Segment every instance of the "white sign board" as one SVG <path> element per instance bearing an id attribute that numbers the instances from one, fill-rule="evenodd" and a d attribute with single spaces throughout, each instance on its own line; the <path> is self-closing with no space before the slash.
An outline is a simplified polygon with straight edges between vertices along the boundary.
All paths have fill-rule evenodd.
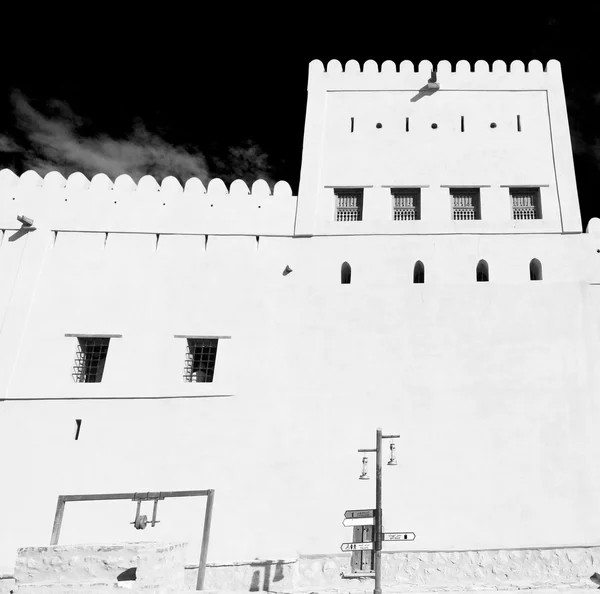
<path id="1" fill-rule="evenodd" d="M 374 543 L 372 542 L 358 542 L 354 543 L 343 543 L 340 548 L 343 552 L 351 551 L 372 550 Z"/>
<path id="2" fill-rule="evenodd" d="M 383 541 L 397 541 L 414 540 L 416 536 L 414 532 L 398 532 L 394 533 L 383 533 Z"/>
<path id="3" fill-rule="evenodd" d="M 365 509 L 361 510 L 345 510 L 345 518 L 356 518 L 373 517 L 375 510 L 371 509 Z"/>
<path id="4" fill-rule="evenodd" d="M 343 526 L 348 527 L 364 525 L 374 525 L 374 517 L 364 517 L 362 518 L 345 518 L 343 521 Z"/>

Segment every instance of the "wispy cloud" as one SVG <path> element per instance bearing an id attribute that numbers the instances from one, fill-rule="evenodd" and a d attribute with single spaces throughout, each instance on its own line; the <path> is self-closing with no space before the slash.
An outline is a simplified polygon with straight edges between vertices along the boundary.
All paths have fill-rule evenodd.
<path id="1" fill-rule="evenodd" d="M 171 144 L 161 136 L 148 130 L 141 120 L 134 123 L 132 132 L 122 138 L 115 138 L 106 134 L 99 134 L 92 137 L 82 132 L 85 122 L 65 101 L 53 100 L 48 102 L 47 106 L 53 115 L 48 115 L 34 108 L 28 98 L 18 91 L 14 91 L 11 96 L 16 125 L 27 141 L 27 148 L 23 148 L 10 136 L 0 134 L 0 152 L 21 152 L 23 169 L 33 169 L 41 175 L 56 170 L 66 176 L 76 171 L 80 171 L 89 177 L 103 172 L 113 179 L 122 174 L 129 174 L 136 182 L 144 175 L 152 175 L 159 180 L 171 174 L 183 181 L 197 176 L 205 182 L 215 176 L 208 164 L 206 156 L 198 149 Z M 230 147 L 227 158 L 213 160 L 219 174 L 228 182 L 239 177 L 251 183 L 260 177 L 272 183 L 267 155 L 255 144 L 248 142 L 242 146 Z"/>
<path id="2" fill-rule="evenodd" d="M 213 157 L 212 161 L 219 171 L 228 172 L 227 174 L 233 179 L 241 179 L 251 181 L 256 180 L 255 171 L 261 172 L 261 178 L 271 182 L 271 169 L 268 155 L 262 151 L 260 147 L 248 139 L 245 143 L 239 146 L 229 147 L 224 158 Z"/>
<path id="3" fill-rule="evenodd" d="M 22 147 L 19 146 L 10 136 L 0 133 L 0 153 L 18 153 L 23 151 Z"/>

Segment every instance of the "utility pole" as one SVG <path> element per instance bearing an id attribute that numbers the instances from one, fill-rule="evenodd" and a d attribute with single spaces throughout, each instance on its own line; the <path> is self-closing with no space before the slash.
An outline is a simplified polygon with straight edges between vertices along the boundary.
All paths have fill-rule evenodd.
<path id="1" fill-rule="evenodd" d="M 381 556 L 383 532 L 382 509 L 382 441 L 383 437 L 381 428 L 377 428 L 376 435 L 376 506 L 375 535 L 374 567 L 375 571 L 375 583 L 374 594 L 381 594 Z"/>
<path id="2" fill-rule="evenodd" d="M 358 449 L 359 452 L 376 452 L 376 485 L 374 523 L 374 561 L 375 583 L 374 594 L 381 594 L 381 556 L 383 536 L 382 484 L 382 443 L 383 439 L 391 439 L 400 438 L 400 435 L 383 435 L 381 427 L 376 429 L 376 449 Z M 388 465 L 396 465 L 394 450 L 394 445 L 390 445 L 391 455 Z M 366 470 L 360 478 L 366 478 Z"/>

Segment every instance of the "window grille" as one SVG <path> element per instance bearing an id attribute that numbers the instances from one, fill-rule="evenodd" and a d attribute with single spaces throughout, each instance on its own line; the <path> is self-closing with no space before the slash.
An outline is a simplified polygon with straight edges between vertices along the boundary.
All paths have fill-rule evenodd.
<path id="1" fill-rule="evenodd" d="M 393 217 L 395 221 L 416 220 L 420 220 L 420 189 L 392 189 L 393 203 Z"/>
<path id="2" fill-rule="evenodd" d="M 213 381 L 218 343 L 218 339 L 198 338 L 188 338 L 184 371 L 184 381 L 204 383 Z"/>
<path id="3" fill-rule="evenodd" d="M 339 190 L 335 190 L 336 200 L 336 221 L 362 221 L 363 199 L 363 189 L 341 189 Z"/>
<path id="4" fill-rule="evenodd" d="M 513 215 L 513 220 L 529 220 L 541 218 L 541 212 L 539 200 L 539 188 L 511 188 L 510 191 L 512 203 Z"/>
<path id="5" fill-rule="evenodd" d="M 476 220 L 480 219 L 480 198 L 479 189 L 451 189 L 450 191 L 452 195 L 453 203 L 453 220 Z"/>
<path id="6" fill-rule="evenodd" d="M 101 337 L 79 337 L 73 372 L 73 378 L 76 383 L 96 383 L 101 382 L 105 365 L 110 338 Z"/>

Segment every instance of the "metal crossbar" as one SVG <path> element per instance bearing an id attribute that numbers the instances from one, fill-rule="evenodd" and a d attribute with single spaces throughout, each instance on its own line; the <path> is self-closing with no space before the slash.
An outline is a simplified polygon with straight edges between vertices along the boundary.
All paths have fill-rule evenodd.
<path id="1" fill-rule="evenodd" d="M 362 221 L 363 194 L 363 189 L 353 189 L 351 190 L 336 190 L 336 221 Z"/>
<path id="2" fill-rule="evenodd" d="M 204 383 L 213 381 L 218 343 L 218 339 L 212 338 L 188 338 L 184 371 L 184 380 L 187 382 L 195 382 Z"/>
<path id="3" fill-rule="evenodd" d="M 420 220 L 420 190 L 418 189 L 392 189 L 393 203 L 393 216 L 395 221 L 416 220 Z"/>
<path id="4" fill-rule="evenodd" d="M 88 337 L 79 337 L 73 372 L 73 378 L 75 382 L 82 383 L 96 383 L 101 382 L 105 365 L 110 338 Z"/>
<path id="5" fill-rule="evenodd" d="M 453 220 L 476 220 L 480 218 L 479 191 L 478 189 L 455 189 L 457 190 L 450 190 L 453 198 Z"/>
<path id="6" fill-rule="evenodd" d="M 539 190 L 535 188 L 519 189 L 513 187 L 510 191 L 511 195 L 514 220 L 530 220 L 540 218 L 539 197 Z"/>

